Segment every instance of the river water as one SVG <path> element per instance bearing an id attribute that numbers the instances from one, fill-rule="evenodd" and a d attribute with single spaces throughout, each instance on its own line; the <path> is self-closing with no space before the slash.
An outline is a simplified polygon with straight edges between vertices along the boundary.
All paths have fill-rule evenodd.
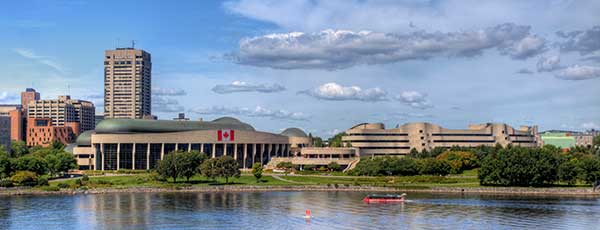
<path id="1" fill-rule="evenodd" d="M 554 229 L 600 229 L 600 198 L 534 197 L 471 195 L 410 194 L 405 204 L 365 204 L 360 200 L 367 194 L 359 192 L 235 192 L 233 193 L 146 193 L 83 195 L 74 195 L 0 197 L 0 229 L 184 229 L 352 229 Z M 311 209 L 313 218 L 309 220 L 303 218 L 306 209 Z"/>

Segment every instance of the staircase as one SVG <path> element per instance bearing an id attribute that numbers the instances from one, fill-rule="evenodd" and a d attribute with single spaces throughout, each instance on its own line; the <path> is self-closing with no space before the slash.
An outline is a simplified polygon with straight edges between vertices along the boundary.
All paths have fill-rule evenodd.
<path id="1" fill-rule="evenodd" d="M 360 160 L 360 158 L 358 158 L 354 160 L 349 163 L 348 166 L 342 171 L 345 173 L 355 168 L 358 163 Z"/>

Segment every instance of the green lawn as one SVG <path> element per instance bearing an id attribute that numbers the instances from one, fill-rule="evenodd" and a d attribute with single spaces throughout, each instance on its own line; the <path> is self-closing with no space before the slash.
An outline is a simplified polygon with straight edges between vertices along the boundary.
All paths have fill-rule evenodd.
<path id="1" fill-rule="evenodd" d="M 191 178 L 189 182 L 182 178 L 178 179 L 175 183 L 171 179 L 166 182 L 157 181 L 152 178 L 151 174 L 134 174 L 130 175 L 108 176 L 95 176 L 89 177 L 89 182 L 81 182 L 88 188 L 119 188 L 142 187 L 172 188 L 183 187 L 199 187 L 204 186 L 225 185 L 225 179 L 221 178 L 214 181 L 202 176 L 195 176 Z M 239 178 L 230 178 L 228 182 L 232 185 L 258 185 L 263 186 L 267 185 L 271 186 L 276 185 L 291 185 L 292 183 L 277 180 L 270 176 L 263 176 L 260 183 L 257 183 L 255 177 L 248 175 L 243 175 Z M 57 186 L 61 183 L 66 184 L 71 188 L 75 188 L 79 187 L 76 183 L 77 179 L 68 179 L 70 180 L 58 181 L 51 181 L 49 186 Z"/>

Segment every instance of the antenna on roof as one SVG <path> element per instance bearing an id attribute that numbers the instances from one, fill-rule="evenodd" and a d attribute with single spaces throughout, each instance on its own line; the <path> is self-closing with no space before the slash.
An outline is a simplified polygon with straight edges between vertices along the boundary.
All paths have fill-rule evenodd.
<path id="1" fill-rule="evenodd" d="M 120 39 L 118 38 L 116 38 L 115 43 L 115 48 L 119 48 Z"/>
<path id="2" fill-rule="evenodd" d="M 135 48 L 135 40 L 131 40 L 131 44 L 132 44 L 131 48 Z"/>
<path id="3" fill-rule="evenodd" d="M 68 84 L 67 87 L 67 95 L 71 96 L 70 95 L 70 84 Z"/>

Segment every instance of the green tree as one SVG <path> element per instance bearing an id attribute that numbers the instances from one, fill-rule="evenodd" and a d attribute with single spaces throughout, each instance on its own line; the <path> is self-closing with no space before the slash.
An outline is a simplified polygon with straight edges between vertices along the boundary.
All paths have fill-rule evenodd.
<path id="1" fill-rule="evenodd" d="M 25 155 L 29 153 L 29 150 L 26 143 L 23 141 L 14 141 L 14 139 L 11 143 L 11 149 L 12 151 L 11 156 L 15 158 L 17 158 Z"/>
<path id="2" fill-rule="evenodd" d="M 581 170 L 579 166 L 576 161 L 572 160 L 567 160 L 565 161 L 559 165 L 558 172 L 558 176 L 559 180 L 570 185 L 572 185 L 576 183 L 578 176 L 579 175 Z"/>
<path id="3" fill-rule="evenodd" d="M 226 184 L 230 183 L 229 182 L 229 178 L 233 177 L 235 178 L 239 178 L 241 174 L 238 163 L 235 159 L 230 156 L 222 156 L 218 158 L 217 157 L 218 164 L 220 168 L 219 172 L 219 176 L 225 178 Z"/>
<path id="4" fill-rule="evenodd" d="M 238 162 L 230 156 L 221 156 L 221 157 L 210 159 L 205 161 L 201 166 L 201 170 L 203 175 L 213 180 L 217 177 L 221 177 L 225 178 L 226 183 L 229 183 L 229 178 L 234 177 L 238 178 L 241 174 Z"/>
<path id="5" fill-rule="evenodd" d="M 467 151 L 457 150 L 450 150 L 444 152 L 436 157 L 436 159 L 441 160 L 447 160 L 452 168 L 451 173 L 456 174 L 460 173 L 464 170 L 467 170 L 475 168 L 479 166 L 478 160 L 476 155 L 471 152 Z"/>
<path id="6" fill-rule="evenodd" d="M 63 151 L 64 150 L 66 146 L 62 142 L 55 140 L 53 140 L 50 145 L 49 148 L 55 150 Z"/>
<path id="7" fill-rule="evenodd" d="M 341 164 L 340 166 L 337 162 L 333 161 L 334 162 L 330 162 L 327 166 L 328 169 L 332 171 L 339 171 L 341 168 Z"/>
<path id="8" fill-rule="evenodd" d="M 47 163 L 43 158 L 37 157 L 35 156 L 27 155 L 16 159 L 15 164 L 15 170 L 20 171 L 29 171 L 37 173 L 39 175 L 43 175 L 47 173 L 48 171 L 48 167 Z"/>
<path id="9" fill-rule="evenodd" d="M 589 184 L 592 184 L 599 180 L 600 180 L 600 159 L 597 157 L 590 156 L 586 156 L 580 159 L 580 163 L 579 165 L 581 169 L 580 176 L 578 177 L 584 181 Z"/>
<path id="10" fill-rule="evenodd" d="M 177 154 L 176 158 L 176 162 L 179 167 L 179 172 L 180 176 L 186 178 L 186 181 L 189 182 L 190 178 L 197 173 L 201 173 L 201 169 L 200 166 L 207 158 L 206 154 L 201 153 L 198 151 L 192 151 L 190 152 L 180 152 L 175 154 Z"/>
<path id="11" fill-rule="evenodd" d="M 168 154 L 164 156 L 162 160 L 160 160 L 156 169 L 157 173 L 164 178 L 172 178 L 175 183 L 177 179 L 180 175 L 180 172 L 177 163 L 177 159 L 176 159 L 178 154 Z"/>
<path id="12" fill-rule="evenodd" d="M 487 155 L 482 162 L 482 166 L 479 172 L 479 178 L 482 185 L 530 186 L 539 186 L 551 184 L 558 180 L 558 171 L 559 166 L 563 160 L 560 155 L 560 152 L 555 148 L 550 147 L 536 148 L 529 148 L 514 146 L 501 149 L 495 154 Z"/>
<path id="13" fill-rule="evenodd" d="M 447 160 L 438 160 L 434 158 L 426 158 L 419 161 L 420 168 L 419 169 L 420 174 L 431 175 L 437 175 L 444 176 L 449 174 L 451 170 L 451 167 Z"/>
<path id="14" fill-rule="evenodd" d="M 257 183 L 259 183 L 261 178 L 262 178 L 263 168 L 260 163 L 254 163 L 252 167 L 252 173 L 255 178 Z"/>
<path id="15" fill-rule="evenodd" d="M 342 137 L 347 135 L 346 134 L 345 132 L 342 132 L 337 134 L 328 140 L 329 142 L 329 146 L 332 147 L 343 147 Z"/>
<path id="16" fill-rule="evenodd" d="M 408 176 L 417 175 L 419 174 L 419 167 L 417 161 L 413 158 L 408 157 L 404 157 L 399 159 L 395 162 L 395 166 L 394 175 Z"/>
<path id="17" fill-rule="evenodd" d="M 0 179 L 7 177 L 8 177 L 12 174 L 13 170 L 13 160 L 10 158 L 9 158 L 7 154 L 0 154 Z"/>
<path id="18" fill-rule="evenodd" d="M 48 167 L 48 172 L 53 176 L 54 176 L 68 172 L 69 170 L 77 168 L 77 163 L 75 158 L 72 154 L 65 152 L 62 152 L 54 154 L 49 154 L 44 158 L 47 163 Z"/>

